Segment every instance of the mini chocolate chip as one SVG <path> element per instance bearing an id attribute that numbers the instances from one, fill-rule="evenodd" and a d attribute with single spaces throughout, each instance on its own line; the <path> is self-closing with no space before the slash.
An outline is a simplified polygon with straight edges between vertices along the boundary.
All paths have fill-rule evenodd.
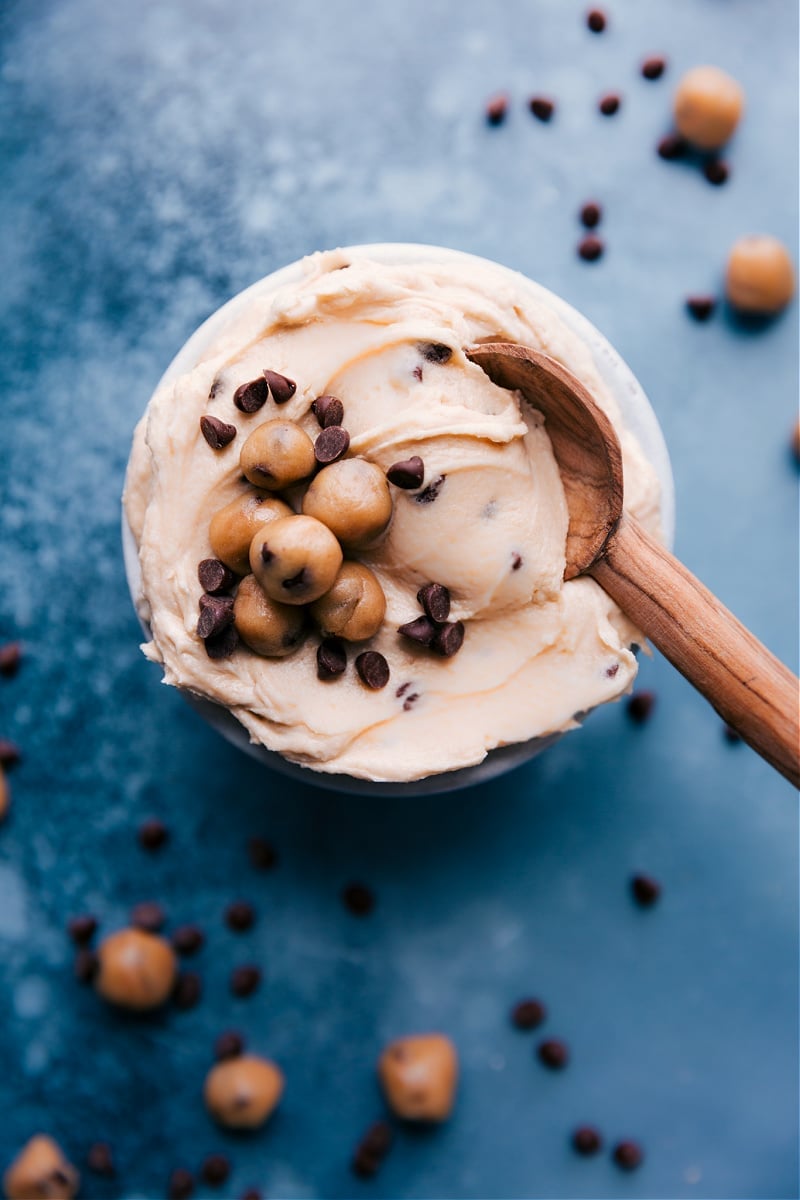
<path id="1" fill-rule="evenodd" d="M 221 450 L 231 443 L 236 437 L 237 431 L 235 426 L 224 422 L 213 416 L 205 415 L 200 418 L 200 425 L 203 436 L 210 447 L 215 450 Z"/>
<path id="2" fill-rule="evenodd" d="M 231 657 L 237 648 L 240 640 L 234 625 L 230 625 L 218 635 L 205 639 L 204 644 L 208 657 L 213 660 L 221 660 Z"/>
<path id="3" fill-rule="evenodd" d="M 598 260 L 602 255 L 604 251 L 604 243 L 601 238 L 593 234 L 587 234 L 580 242 L 578 246 L 578 253 L 581 259 L 588 262 L 593 262 Z"/>
<path id="4" fill-rule="evenodd" d="M 404 696 L 404 695 L 412 685 L 411 681 L 407 681 L 398 687 L 395 694 L 398 699 Z"/>
<path id="5" fill-rule="evenodd" d="M 163 927 L 166 921 L 166 915 L 164 909 L 159 903 L 152 901 L 138 903 L 131 911 L 130 916 L 131 924 L 137 928 L 154 933 L 159 932 Z"/>
<path id="6" fill-rule="evenodd" d="M 534 96 L 529 99 L 528 106 L 531 113 L 540 121 L 546 123 L 550 121 L 555 111 L 555 104 L 551 99 L 540 96 Z"/>
<path id="7" fill-rule="evenodd" d="M 605 30 L 607 22 L 607 17 L 603 10 L 597 9 L 592 9 L 587 13 L 586 20 L 588 28 L 595 33 L 600 33 Z"/>
<path id="8" fill-rule="evenodd" d="M 264 369 L 263 374 L 275 404 L 280 405 L 287 403 L 294 395 L 296 391 L 296 383 L 287 377 L 273 371 Z"/>
<path id="9" fill-rule="evenodd" d="M 642 907 L 651 907 L 657 902 L 661 894 L 661 885 L 653 878 L 643 874 L 637 874 L 632 877 L 630 881 L 631 892 L 636 903 Z"/>
<path id="10" fill-rule="evenodd" d="M 342 890 L 341 896 L 343 904 L 351 914 L 358 916 L 369 915 L 374 909 L 376 903 L 374 894 L 367 886 L 360 883 L 351 883 Z"/>
<path id="11" fill-rule="evenodd" d="M 116 1172 L 111 1148 L 107 1143 L 99 1142 L 91 1145 L 87 1153 L 87 1166 L 93 1173 L 106 1176 L 113 1176 Z"/>
<path id="12" fill-rule="evenodd" d="M 616 93 L 606 93 L 600 100 L 598 104 L 599 111 L 606 116 L 611 116 L 616 114 L 620 107 L 621 103 L 621 97 Z"/>
<path id="13" fill-rule="evenodd" d="M 0 645 L 0 675 L 7 677 L 11 677 L 17 674 L 22 658 L 21 644 L 18 640 Z"/>
<path id="14" fill-rule="evenodd" d="M 414 497 L 416 504 L 426 504 L 431 503 L 436 500 L 446 479 L 446 475 L 441 475 L 436 478 Z"/>
<path id="15" fill-rule="evenodd" d="M 422 366 L 418 364 L 413 369 L 412 374 L 414 378 L 421 382 L 423 378 L 423 370 Z"/>
<path id="16" fill-rule="evenodd" d="M 381 653 L 374 651 L 365 651 L 358 655 L 355 661 L 356 670 L 363 683 L 372 690 L 380 690 L 389 682 L 390 672 L 387 660 Z"/>
<path id="17" fill-rule="evenodd" d="M 264 378 L 258 378 L 238 387 L 234 393 L 233 400 L 235 406 L 241 411 L 249 414 L 261 409 L 267 400 L 269 392 L 268 381 Z"/>
<path id="18" fill-rule="evenodd" d="M 617 1143 L 613 1150 L 613 1159 L 617 1165 L 626 1170 L 632 1170 L 638 1167 L 643 1160 L 644 1155 L 640 1146 L 635 1142 L 631 1140 L 624 1140 Z"/>
<path id="19" fill-rule="evenodd" d="M 237 1030 L 226 1030 L 216 1038 L 214 1045 L 214 1054 L 217 1060 L 221 1061 L 237 1057 L 243 1054 L 246 1045 L 244 1036 Z"/>
<path id="20" fill-rule="evenodd" d="M 384 1121 L 377 1121 L 366 1132 L 357 1146 L 351 1162 L 351 1166 L 354 1173 L 361 1178 L 370 1178 L 374 1176 L 391 1148 L 393 1136 L 390 1126 Z"/>
<path id="21" fill-rule="evenodd" d="M 200 976 L 195 972 L 187 971 L 179 974 L 174 987 L 172 997 L 173 1002 L 178 1009 L 185 1011 L 192 1009 L 199 1003 L 202 995 L 202 982 Z"/>
<path id="22" fill-rule="evenodd" d="M 496 126 L 500 124 L 505 120 L 508 110 L 508 96 L 504 93 L 498 93 L 490 98 L 487 102 L 485 108 L 485 114 L 486 120 L 489 125 Z"/>
<path id="23" fill-rule="evenodd" d="M 218 376 L 213 380 L 209 390 L 208 399 L 213 401 L 222 389 L 223 384 L 222 379 Z"/>
<path id="24" fill-rule="evenodd" d="M 432 582 L 423 586 L 417 593 L 417 599 L 431 621 L 440 624 L 446 622 L 450 612 L 450 592 L 444 585 Z"/>
<path id="25" fill-rule="evenodd" d="M 403 711 L 408 712 L 420 697 L 419 693 L 414 692 L 407 696 L 403 704 Z"/>
<path id="26" fill-rule="evenodd" d="M 588 229 L 593 229 L 600 223 L 602 216 L 602 209 L 601 204 L 591 201 L 584 204 L 581 209 L 579 215 L 581 223 Z"/>
<path id="27" fill-rule="evenodd" d="M 428 362 L 441 365 L 447 363 L 450 359 L 453 352 L 451 347 L 441 343 L 420 343 L 419 350 L 423 358 Z"/>
<path id="28" fill-rule="evenodd" d="M 664 57 L 658 56 L 650 56 L 643 61 L 641 67 L 641 73 L 644 78 L 651 81 L 659 79 L 663 74 L 666 68 L 666 61 Z"/>
<path id="29" fill-rule="evenodd" d="M 335 637 L 328 637 L 323 640 L 317 650 L 317 668 L 318 678 L 322 680 L 328 680 L 339 677 L 345 673 L 347 665 L 347 654 L 343 641 Z"/>
<path id="30" fill-rule="evenodd" d="M 67 930 L 70 939 L 78 945 L 84 945 L 91 941 L 98 927 L 98 919 L 92 914 L 83 914 L 72 918 L 68 921 Z"/>
<path id="31" fill-rule="evenodd" d="M 255 836 L 248 840 L 248 853 L 252 866 L 259 870 L 271 870 L 276 866 L 278 858 L 275 848 L 269 841 L 261 837 Z"/>
<path id="32" fill-rule="evenodd" d="M 515 552 L 512 555 L 512 571 L 515 572 L 519 570 L 523 565 L 523 561 L 522 557 L 519 553 Z"/>
<path id="33" fill-rule="evenodd" d="M 0 738 L 0 765 L 4 768 L 11 768 L 17 765 L 21 760 L 21 752 L 19 746 L 8 738 Z"/>
<path id="34" fill-rule="evenodd" d="M 229 590 L 237 581 L 237 575 L 218 559 L 210 558 L 201 561 L 198 566 L 198 580 L 204 591 L 212 595 L 219 595 Z"/>
<path id="35" fill-rule="evenodd" d="M 630 718 L 637 724 L 643 724 L 649 719 L 655 706 L 656 700 L 655 692 L 643 690 L 632 695 L 627 702 L 627 711 Z"/>
<path id="36" fill-rule="evenodd" d="M 742 736 L 734 727 L 726 723 L 723 730 L 725 739 L 732 744 L 737 744 L 742 742 Z"/>
<path id="37" fill-rule="evenodd" d="M 588 1125 L 579 1127 L 573 1132 L 571 1141 L 575 1151 L 583 1156 L 590 1156 L 596 1154 L 602 1147 L 602 1137 L 597 1129 Z"/>
<path id="38" fill-rule="evenodd" d="M 402 489 L 411 490 L 419 488 L 424 480 L 424 462 L 419 456 L 413 456 L 408 459 L 400 461 L 389 467 L 386 473 L 389 482 Z"/>
<path id="39" fill-rule="evenodd" d="M 224 919 L 229 929 L 235 932 L 244 932 L 250 929 L 255 921 L 255 911 L 252 905 L 245 901 L 234 901 L 225 908 Z"/>
<path id="40" fill-rule="evenodd" d="M 717 302 L 715 297 L 710 295 L 702 296 L 697 295 L 688 297 L 685 302 L 688 313 L 698 322 L 704 322 L 710 319 L 715 310 Z"/>
<path id="41" fill-rule="evenodd" d="M 569 1053 L 568 1048 L 564 1042 L 558 1039 L 548 1039 L 538 1044 L 536 1052 L 541 1062 L 550 1069 L 558 1070 L 564 1068 L 569 1060 Z"/>
<path id="42" fill-rule="evenodd" d="M 536 998 L 526 998 L 515 1004 L 511 1012 L 511 1022 L 517 1029 L 526 1031 L 537 1027 L 545 1021 L 547 1015 L 545 1006 Z"/>
<path id="43" fill-rule="evenodd" d="M 165 844 L 169 837 L 169 830 L 165 823 L 157 818 L 149 818 L 142 822 L 139 827 L 137 837 L 142 848 L 151 851 L 157 850 Z"/>
<path id="44" fill-rule="evenodd" d="M 427 617 L 420 617 L 399 627 L 398 632 L 403 636 L 424 646 L 431 646 L 437 631 L 432 621 Z"/>
<path id="45" fill-rule="evenodd" d="M 84 947 L 77 951 L 74 961 L 74 975 L 77 981 L 83 984 L 87 984 L 91 983 L 97 972 L 99 965 L 98 956 L 94 951 Z"/>
<path id="46" fill-rule="evenodd" d="M 189 1200 L 194 1192 L 194 1179 L 191 1172 L 183 1168 L 176 1168 L 171 1172 L 168 1183 L 168 1200 Z"/>
<path id="47" fill-rule="evenodd" d="M 197 635 L 203 640 L 214 637 L 220 634 L 234 622 L 234 601 L 232 597 L 226 596 L 214 596 L 204 593 L 200 598 L 200 615 L 197 626 Z"/>
<path id="48" fill-rule="evenodd" d="M 260 985 L 262 973 L 259 967 L 251 964 L 247 964 L 235 968 L 232 972 L 230 978 L 230 989 L 235 996 L 244 998 L 254 993 Z"/>
<path id="49" fill-rule="evenodd" d="M 611 678 L 615 677 L 619 670 L 619 663 L 613 663 L 606 668 L 604 673 L 607 678 Z"/>
<path id="50" fill-rule="evenodd" d="M 321 428 L 341 425 L 344 417 L 344 410 L 342 402 L 337 397 L 327 394 L 316 398 L 311 405 L 311 409 L 314 413 Z"/>
<path id="51" fill-rule="evenodd" d="M 186 924 L 175 929 L 171 937 L 172 946 L 180 956 L 191 956 L 198 952 L 203 946 L 205 942 L 205 936 L 202 930 L 195 924 Z"/>
<path id="52" fill-rule="evenodd" d="M 730 169 L 726 163 L 719 159 L 711 158 L 704 163 L 703 169 L 703 173 L 707 181 L 715 186 L 719 186 L 725 183 L 729 179 Z"/>
<path id="53" fill-rule="evenodd" d="M 676 160 L 684 157 L 689 153 L 690 147 L 688 140 L 681 135 L 676 133 L 670 133 L 661 138 L 657 146 L 657 152 L 660 157 L 665 160 L 670 161 Z"/>
<path id="54" fill-rule="evenodd" d="M 458 621 L 445 624 L 438 629 L 432 643 L 432 649 L 441 656 L 447 658 L 454 656 L 460 649 L 464 641 L 465 629 L 463 622 Z"/>
<path id="55" fill-rule="evenodd" d="M 350 435 L 341 425 L 331 425 L 324 428 L 314 441 L 314 453 L 317 462 L 324 466 L 337 461 L 345 455 L 350 445 Z"/>
<path id="56" fill-rule="evenodd" d="M 211 1154 L 204 1159 L 201 1169 L 202 1179 L 210 1186 L 215 1187 L 221 1186 L 229 1178 L 231 1167 L 229 1160 L 221 1154 Z"/>

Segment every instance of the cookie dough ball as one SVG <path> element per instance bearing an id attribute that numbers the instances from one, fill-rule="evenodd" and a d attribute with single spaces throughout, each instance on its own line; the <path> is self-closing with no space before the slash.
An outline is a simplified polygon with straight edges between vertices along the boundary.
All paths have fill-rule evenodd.
<path id="1" fill-rule="evenodd" d="M 243 1055 L 217 1063 L 207 1075 L 204 1087 L 204 1099 L 211 1116 L 220 1124 L 232 1129 L 254 1129 L 265 1123 L 278 1105 L 284 1089 L 284 1078 L 280 1069 L 270 1061 L 255 1055 Z"/>
<path id="2" fill-rule="evenodd" d="M 790 301 L 794 293 L 795 283 L 793 264 L 786 247 L 776 238 L 763 234 L 754 234 L 741 237 L 733 246 L 729 255 L 726 274 L 726 295 L 731 304 L 742 312 L 764 314 L 775 314 L 784 308 Z"/>
<path id="3" fill-rule="evenodd" d="M 109 1002 L 128 1009 L 142 1011 L 158 1007 L 168 999 L 175 983 L 177 972 L 176 958 L 172 948 L 165 939 L 137 928 L 127 928 L 114 933 L 105 939 L 98 948 L 98 970 L 95 981 L 96 990 Z"/>
<path id="4" fill-rule="evenodd" d="M 79 1174 L 66 1158 L 58 1144 L 51 1138 L 45 1135 L 36 1135 L 28 1141 L 5 1173 L 3 1180 L 4 1193 L 8 1200 L 70 1200 L 77 1193 L 80 1181 Z"/>
<path id="5" fill-rule="evenodd" d="M 379 1078 L 388 1104 L 397 1115 L 405 1120 L 439 1122 L 446 1120 L 452 1111 L 458 1075 L 458 1060 L 454 1044 L 440 1033 L 406 1037 L 393 1042 L 383 1051 L 378 1066 Z"/>
<path id="6" fill-rule="evenodd" d="M 337 636 L 349 641 L 360 641 L 373 637 L 378 631 L 385 615 L 386 601 L 382 588 L 374 573 L 362 564 L 355 562 L 344 562 L 330 590 L 312 605 L 311 614 L 325 636 Z"/>
<path id="7" fill-rule="evenodd" d="M 718 149 L 728 141 L 736 129 L 743 110 L 744 94 L 739 84 L 730 76 L 720 69 L 712 66 L 700 66 L 688 71 L 682 78 L 674 96 L 674 119 L 679 132 L 694 145 L 705 150 Z"/>
<path id="8" fill-rule="evenodd" d="M 346 548 L 361 548 L 371 544 L 384 532 L 392 516 L 392 500 L 387 480 L 383 472 L 375 465 L 360 458 L 351 458 L 334 463 L 320 471 L 309 486 L 303 499 L 302 508 L 304 513 L 324 523 Z"/>
<path id="9" fill-rule="evenodd" d="M 293 652 L 302 639 L 304 624 L 304 611 L 297 606 L 277 603 L 266 595 L 253 575 L 248 575 L 239 585 L 234 604 L 234 623 L 243 642 L 257 654 L 267 657 L 283 657 Z"/>
<path id="10" fill-rule="evenodd" d="M 342 549 L 330 529 L 313 517 L 301 515 L 291 515 L 274 522 L 267 529 L 259 531 L 252 540 L 250 551 L 250 566 L 257 581 L 269 598 L 287 604 L 298 605 L 308 603 L 317 599 L 330 589 L 342 564 Z"/>
<path id="11" fill-rule="evenodd" d="M 210 522 L 209 535 L 214 555 L 238 575 L 249 574 L 249 553 L 251 543 L 256 532 L 267 523 L 292 514 L 292 509 L 282 501 L 263 492 L 246 494 L 234 500 L 214 514 Z"/>
<path id="12" fill-rule="evenodd" d="M 272 491 L 279 491 L 306 478 L 315 470 L 316 462 L 313 443 L 306 433 L 296 424 L 290 420 L 275 419 L 258 426 L 247 439 L 241 451 L 240 464 L 243 473 L 255 486 Z"/>

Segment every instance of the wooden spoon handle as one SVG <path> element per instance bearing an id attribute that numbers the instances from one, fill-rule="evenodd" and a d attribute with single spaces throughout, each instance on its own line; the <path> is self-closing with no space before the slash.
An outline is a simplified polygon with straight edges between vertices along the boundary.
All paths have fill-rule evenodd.
<path id="1" fill-rule="evenodd" d="M 796 786 L 800 788 L 800 681 L 755 638 L 679 561 L 654 540 L 632 516 L 624 514 L 615 532 L 610 537 L 602 557 L 595 562 L 588 572 L 671 662 L 709 700 L 715 709 L 756 751 Z"/>

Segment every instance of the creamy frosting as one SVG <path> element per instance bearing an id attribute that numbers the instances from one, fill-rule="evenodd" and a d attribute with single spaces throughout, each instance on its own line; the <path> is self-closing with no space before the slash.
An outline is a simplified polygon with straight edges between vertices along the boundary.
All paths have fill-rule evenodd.
<path id="1" fill-rule="evenodd" d="M 330 252 L 309 257 L 300 283 L 258 291 L 202 350 L 195 368 L 157 389 L 135 434 L 125 493 L 125 512 L 138 547 L 141 570 L 140 614 L 152 632 L 144 653 L 162 665 L 166 682 L 228 707 L 255 741 L 313 769 L 379 781 L 402 781 L 476 764 L 493 748 L 572 728 L 580 714 L 627 691 L 637 671 L 631 644 L 644 638 L 590 578 L 563 581 L 567 516 L 563 490 L 543 418 L 513 393 L 497 388 L 462 350 L 480 340 L 516 341 L 544 351 L 565 364 L 586 385 L 617 427 L 623 450 L 626 505 L 652 532 L 659 534 L 659 486 L 655 472 L 628 430 L 583 341 L 545 304 L 508 273 L 487 263 L 451 261 L 390 264 Z M 243 491 L 238 451 L 253 428 L 277 414 L 296 421 L 313 437 L 320 431 L 310 405 L 323 392 L 342 399 L 351 451 L 382 466 L 419 454 L 426 466 L 422 492 L 394 490 L 394 515 L 383 542 L 357 557 L 375 571 L 387 595 L 387 620 L 368 646 L 384 654 L 392 670 L 389 685 L 378 693 L 365 688 L 352 668 L 335 682 L 317 680 L 315 635 L 287 659 L 264 659 L 243 648 L 227 660 L 211 661 L 196 634 L 199 596 L 198 561 L 211 555 L 207 526 L 214 512 Z M 415 592 L 431 580 L 451 589 L 453 617 L 467 622 L 464 646 L 454 658 L 442 659 L 398 636 L 396 627 L 421 615 Z M 259 376 L 265 367 L 298 381 L 294 399 L 276 409 L 271 400 L 252 416 L 241 413 L 231 403 L 236 386 Z M 205 413 L 237 425 L 236 441 L 218 453 L 201 436 L 198 420 Z M 435 345 L 453 348 L 447 362 L 436 362 Z M 301 488 L 288 501 L 299 507 Z"/>

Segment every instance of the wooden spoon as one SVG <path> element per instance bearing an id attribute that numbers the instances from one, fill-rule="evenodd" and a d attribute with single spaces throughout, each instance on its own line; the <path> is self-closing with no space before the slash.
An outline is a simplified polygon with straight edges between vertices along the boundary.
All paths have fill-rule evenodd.
<path id="1" fill-rule="evenodd" d="M 500 387 L 519 391 L 531 406 L 542 412 L 562 478 L 569 515 L 564 580 L 588 573 L 691 683 L 709 700 L 719 714 L 763 757 L 796 786 L 800 786 L 800 682 L 690 572 L 623 509 L 622 455 L 613 425 L 582 384 L 566 368 L 548 356 L 517 344 L 491 343 L 468 348 L 467 355 Z"/>

